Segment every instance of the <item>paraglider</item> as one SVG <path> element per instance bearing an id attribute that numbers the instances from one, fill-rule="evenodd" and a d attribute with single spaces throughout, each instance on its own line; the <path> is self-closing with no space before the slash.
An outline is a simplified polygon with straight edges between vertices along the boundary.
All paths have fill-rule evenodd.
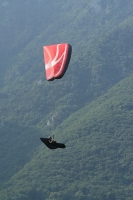
<path id="1" fill-rule="evenodd" d="M 40 138 L 41 141 L 50 149 L 64 148 L 66 147 L 65 144 L 59 143 L 55 142 L 57 141 L 52 140 L 51 136 L 47 138 Z"/>
<path id="2" fill-rule="evenodd" d="M 47 46 L 43 46 L 44 63 L 45 67 L 46 78 L 48 81 L 52 81 L 55 79 L 61 79 L 64 75 L 68 67 L 70 60 L 72 51 L 72 47 L 70 44 L 66 43 L 61 43 L 63 44 L 56 44 Z M 47 138 L 40 138 L 41 141 L 50 149 L 64 148 L 66 147 L 65 144 L 61 143 L 57 143 L 51 136 Z"/>
<path id="3" fill-rule="evenodd" d="M 56 44 L 48 46 L 43 46 L 44 64 L 45 65 L 46 79 L 49 81 L 51 81 L 55 79 L 61 79 L 64 75 L 68 67 L 71 56 L 72 48 L 70 44 L 66 43 L 61 43 L 63 44 Z"/>

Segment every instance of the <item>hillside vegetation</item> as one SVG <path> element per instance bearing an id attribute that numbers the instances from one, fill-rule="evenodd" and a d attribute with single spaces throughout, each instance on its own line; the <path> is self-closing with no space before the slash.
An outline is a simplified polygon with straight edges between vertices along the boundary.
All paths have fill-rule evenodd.
<path id="1" fill-rule="evenodd" d="M 111 199 L 115 200 L 122 199 L 132 199 L 133 175 L 133 126 L 132 122 L 133 110 L 133 105 L 132 101 L 133 97 L 133 74 L 131 77 L 127 78 L 119 83 L 111 89 L 103 96 L 81 110 L 72 115 L 57 128 L 55 132 L 56 137 L 66 142 L 66 149 L 52 151 L 46 148 L 47 147 L 42 144 L 29 163 L 25 165 L 23 169 L 12 177 L 10 181 L 4 186 L 0 194 L 0 199 L 5 200 L 11 199 L 9 198 L 26 200 L 37 199 L 43 200 L 54 199 L 62 200 L 63 199 L 99 199 L 105 199 L 106 200 Z"/>
<path id="2" fill-rule="evenodd" d="M 115 0 L 84 0 L 80 1 L 70 0 L 65 1 L 59 0 L 57 2 L 53 0 L 48 1 L 44 0 L 14 0 L 10 1 L 0 0 L 0 53 L 1 57 L 0 68 L 0 158 L 0 195 L 1 200 L 6 200 L 14 199 L 18 200 L 39 199 L 98 199 L 121 199 L 131 199 L 132 193 L 131 189 L 132 185 L 132 116 L 132 84 L 133 62 L 133 16 L 132 12 L 133 4 L 132 0 L 123 1 Z M 46 81 L 44 69 L 42 50 L 42 45 L 65 42 L 72 44 L 72 57 L 67 71 L 65 75 L 62 79 L 51 82 Z M 67 147 L 64 151 L 59 150 L 51 152 L 43 146 L 39 140 L 40 137 L 46 136 L 55 133 L 57 139 L 66 143 Z"/>

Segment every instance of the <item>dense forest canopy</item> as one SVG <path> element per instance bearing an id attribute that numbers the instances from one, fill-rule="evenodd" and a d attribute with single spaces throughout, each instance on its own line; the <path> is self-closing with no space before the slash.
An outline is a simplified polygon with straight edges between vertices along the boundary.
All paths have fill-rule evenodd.
<path id="1" fill-rule="evenodd" d="M 0 143 L 0 200 L 9 200 L 13 198 L 17 200 L 40 199 L 89 199 L 94 200 L 107 199 L 131 199 L 132 194 L 132 106 L 133 41 L 133 13 L 132 15 L 133 4 L 132 0 L 123 1 L 117 0 L 84 0 L 80 1 L 70 0 L 65 1 L 59 0 L 57 2 L 53 0 L 48 1 L 44 0 L 0 0 L 0 53 L 1 57 L 0 68 L 0 134 L 1 138 Z M 52 44 L 66 42 L 71 44 L 73 48 L 71 60 L 67 71 L 65 75 L 62 79 L 51 82 L 46 81 L 44 69 L 42 46 Z M 65 151 L 51 152 L 41 145 L 39 138 L 54 133 L 56 137 L 66 143 L 67 147 Z M 49 173 L 49 178 L 45 181 L 46 173 Z M 60 182 L 58 181 L 61 177 L 65 177 Z M 41 181 L 38 179 L 43 173 Z M 56 161 L 57 167 L 53 168 Z M 48 172 L 48 170 L 53 171 L 53 174 Z M 51 182 L 52 178 L 56 182 Z"/>

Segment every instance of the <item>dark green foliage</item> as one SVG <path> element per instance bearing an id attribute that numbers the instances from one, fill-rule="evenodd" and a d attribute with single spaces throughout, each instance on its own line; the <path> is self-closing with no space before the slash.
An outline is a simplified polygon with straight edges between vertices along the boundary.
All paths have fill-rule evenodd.
<path id="1" fill-rule="evenodd" d="M 0 169 L 0 200 L 7 200 L 13 199 L 20 200 L 48 200 L 52 199 L 61 200 L 69 199 L 100 200 L 127 200 L 132 199 L 133 194 L 132 189 L 133 185 L 132 168 L 133 168 L 132 139 L 133 126 L 132 123 L 133 105 L 132 101 L 133 97 L 133 78 L 131 75 L 133 71 L 133 17 L 132 13 L 133 1 L 129 0 L 125 1 L 113 0 L 88 1 L 84 0 L 78 2 L 74 0 L 61 1 L 25 0 L 21 1 L 17 0 L 8 1 L 0 0 L 0 53 L 1 57 L 0 68 Z M 65 75 L 63 79 L 48 83 L 45 78 L 42 50 L 42 46 L 59 42 L 69 42 L 73 47 L 72 59 Z M 42 144 L 39 148 L 39 138 L 50 135 L 53 132 L 59 142 L 65 142 L 67 147 L 65 150 L 50 151 Z"/>
<path id="2" fill-rule="evenodd" d="M 133 97 L 133 88 L 129 86 L 133 85 L 133 75 L 118 84 L 102 97 L 92 103 L 81 110 L 72 115 L 57 128 L 55 133 L 57 137 L 66 142 L 67 147 L 65 150 L 49 151 L 43 144 L 35 154 L 32 159 L 20 172 L 13 176 L 9 182 L 4 187 L 0 197 L 8 200 L 12 194 L 16 199 L 28 199 L 33 199 L 33 193 L 39 199 L 108 199 L 129 199 L 132 195 L 132 183 L 133 179 L 132 175 L 133 143 L 133 131 L 132 118 L 133 112 L 130 101 Z"/>
<path id="3" fill-rule="evenodd" d="M 37 146 L 40 144 L 39 141 L 38 136 L 39 138 L 39 131 L 34 127 L 28 127 L 23 125 L 17 124 L 16 120 L 12 121 L 11 120 L 7 121 L 4 121 L 2 125 L 1 126 L 1 132 L 0 136 L 1 136 L 0 144 L 1 148 L 0 155 L 1 161 L 0 165 L 2 172 L 0 175 L 0 185 L 7 180 L 15 173 L 19 171 L 30 159 L 33 153 L 33 149 L 38 147 Z M 30 134 L 32 136 L 31 138 L 27 136 Z"/>

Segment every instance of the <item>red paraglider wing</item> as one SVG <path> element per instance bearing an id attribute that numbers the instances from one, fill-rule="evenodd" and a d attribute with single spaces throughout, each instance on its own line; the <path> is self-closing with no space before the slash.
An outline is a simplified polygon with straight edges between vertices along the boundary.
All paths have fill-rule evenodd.
<path id="1" fill-rule="evenodd" d="M 66 71 L 70 60 L 72 48 L 70 44 L 64 43 L 62 44 L 57 44 L 48 46 L 44 46 L 43 49 L 44 56 L 44 60 L 46 75 L 47 80 L 51 80 L 58 79 L 62 78 Z"/>

